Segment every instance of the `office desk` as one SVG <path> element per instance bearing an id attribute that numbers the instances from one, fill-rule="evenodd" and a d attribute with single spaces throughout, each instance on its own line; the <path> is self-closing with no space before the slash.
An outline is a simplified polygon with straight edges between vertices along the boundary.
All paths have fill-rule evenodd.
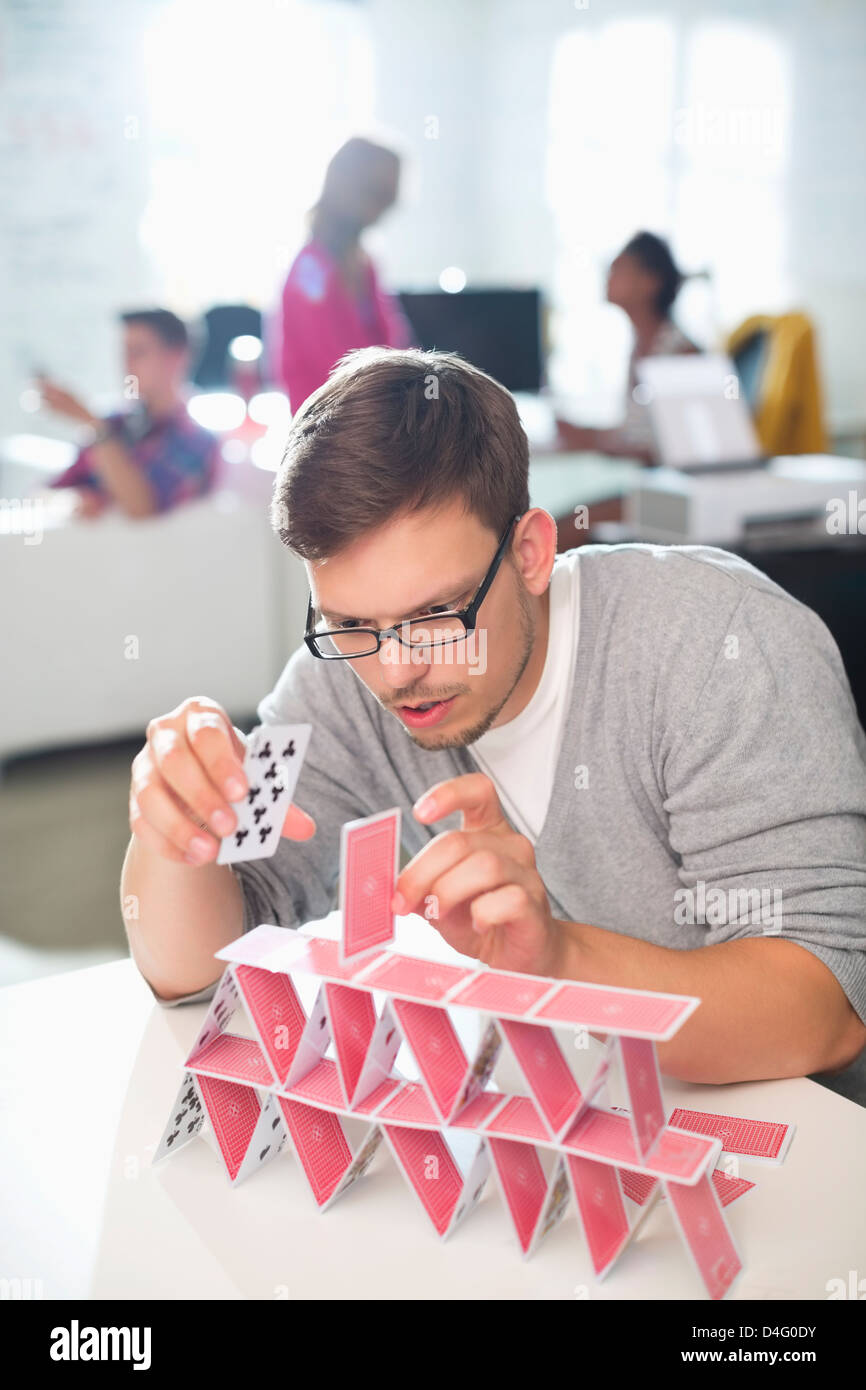
<path id="1" fill-rule="evenodd" d="M 0 1276 L 40 1280 L 43 1297 L 258 1299 L 299 1298 L 690 1299 L 703 1294 L 665 1205 L 656 1205 L 607 1281 L 596 1284 L 573 1208 L 532 1259 L 524 1263 L 493 1182 L 469 1220 L 443 1245 L 392 1163 L 381 1151 L 364 1181 L 324 1215 L 319 1213 L 294 1157 L 287 1151 L 234 1191 L 209 1146 L 195 1142 L 155 1169 L 149 1163 L 179 1085 L 180 1065 L 206 1012 L 204 1005 L 160 1008 L 130 962 L 120 962 L 0 990 L 4 1172 L 0 1216 Z M 825 1299 L 827 1280 L 866 1272 L 866 1110 L 805 1079 L 706 1087 L 665 1080 L 665 1103 L 796 1123 L 797 1132 L 781 1167 L 740 1161 L 740 1173 L 758 1185 L 726 1210 L 745 1267 L 729 1299 Z M 454 956 L 424 922 L 412 917 L 400 920 L 398 946 L 420 954 Z"/>
<path id="2" fill-rule="evenodd" d="M 545 453 L 532 451 L 530 455 L 529 484 L 531 505 L 542 507 L 552 514 L 557 523 L 557 550 L 563 551 L 585 543 L 589 537 L 589 528 L 601 522 L 618 521 L 622 514 L 622 500 L 644 470 L 644 466 L 634 460 L 614 458 L 598 453 Z M 582 505 L 588 508 L 588 525 L 581 527 L 575 525 L 575 508 Z"/>

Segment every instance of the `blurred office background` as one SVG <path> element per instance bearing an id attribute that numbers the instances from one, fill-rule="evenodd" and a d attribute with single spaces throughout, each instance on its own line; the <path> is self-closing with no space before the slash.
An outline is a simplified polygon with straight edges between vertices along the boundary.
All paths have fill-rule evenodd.
<path id="1" fill-rule="evenodd" d="M 418 334 L 444 347 L 462 347 L 517 392 L 533 446 L 534 500 L 556 512 L 564 544 L 588 538 L 568 529 L 575 507 L 588 502 L 599 538 L 615 535 L 637 465 L 557 454 L 550 427 L 554 408 L 603 427 L 618 417 L 630 351 L 627 319 L 603 299 L 607 263 L 638 227 L 666 235 L 688 278 L 676 306 L 677 322 L 701 348 L 716 349 L 749 316 L 802 312 L 814 331 L 827 454 L 853 460 L 866 456 L 866 164 L 866 9 L 857 0 L 342 0 L 4 0 L 0 9 L 0 580 L 5 614 L 0 797 L 3 917 L 0 983 L 125 954 L 116 882 L 127 837 L 127 774 L 147 719 L 194 693 L 213 695 L 247 726 L 298 639 L 306 593 L 302 572 L 268 531 L 266 507 L 290 411 L 267 359 L 266 327 L 330 156 L 346 136 L 369 133 L 400 150 L 404 171 L 398 204 L 365 238 L 387 286 L 398 292 Z M 164 304 L 199 329 L 191 413 L 220 436 L 223 473 L 216 493 L 165 518 L 76 520 L 56 508 L 34 511 L 34 489 L 74 456 L 76 430 L 41 407 L 33 372 L 42 371 L 107 412 L 121 400 L 118 311 Z M 789 536 L 781 522 L 757 562 L 823 612 L 853 669 L 866 606 L 862 537 Z"/>

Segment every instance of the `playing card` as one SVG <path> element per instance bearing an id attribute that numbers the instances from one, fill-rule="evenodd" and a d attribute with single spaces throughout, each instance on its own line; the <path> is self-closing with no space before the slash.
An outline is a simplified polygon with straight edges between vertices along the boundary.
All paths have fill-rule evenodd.
<path id="1" fill-rule="evenodd" d="M 257 1040 L 222 1033 L 186 1064 L 199 1076 L 203 1075 L 239 1081 L 249 1085 L 269 1088 L 275 1083 L 271 1065 Z"/>
<path id="2" fill-rule="evenodd" d="M 330 1026 L 325 996 L 325 986 L 321 985 L 299 1041 L 284 1085 L 284 1090 L 291 1091 L 319 1064 L 327 1049 L 331 1040 Z"/>
<path id="3" fill-rule="evenodd" d="M 562 1219 L 566 1212 L 570 1197 L 570 1182 L 565 1158 L 560 1157 L 555 1164 L 549 1185 L 547 1201 L 528 1254 L 532 1254 L 537 1246 Z"/>
<path id="4" fill-rule="evenodd" d="M 712 1174 L 712 1181 L 721 1204 L 723 1208 L 730 1204 L 755 1187 L 754 1183 L 740 1177 L 736 1177 L 726 1174 L 723 1170 L 716 1169 Z"/>
<path id="5" fill-rule="evenodd" d="M 631 1172 L 627 1170 L 618 1170 L 624 1194 L 639 1206 L 643 1206 L 656 1187 L 658 1180 L 648 1175 Z M 721 1204 L 725 1207 L 750 1190 L 754 1188 L 755 1184 L 742 1178 L 730 1176 L 718 1168 L 712 1172 L 712 1180 Z"/>
<path id="6" fill-rule="evenodd" d="M 396 1078 L 388 1078 L 375 1087 L 362 1101 L 355 1102 L 354 1113 L 365 1116 L 374 1116 L 388 1099 L 399 1089 L 401 1082 Z"/>
<path id="7" fill-rule="evenodd" d="M 377 960 L 384 957 L 384 953 L 365 955 L 357 960 L 341 963 L 339 940 L 322 937 L 314 937 L 298 932 L 293 934 L 293 939 L 283 945 L 268 958 L 267 965 L 270 970 L 314 975 L 324 980 L 347 982 L 361 977 Z"/>
<path id="8" fill-rule="evenodd" d="M 469 1062 L 446 1010 L 413 1001 L 394 998 L 392 1004 L 398 1024 L 416 1062 L 433 1105 L 441 1120 L 447 1123 L 458 1102 L 469 1067 Z"/>
<path id="9" fill-rule="evenodd" d="M 547 979 L 494 970 L 480 972 L 452 995 L 449 1002 L 500 1015 L 524 1016 L 548 994 L 559 987 L 557 983 Z"/>
<path id="10" fill-rule="evenodd" d="M 185 1072 L 167 1124 L 154 1154 L 152 1163 L 156 1163 L 171 1153 L 176 1152 L 196 1137 L 201 1131 L 206 1118 L 193 1073 Z"/>
<path id="11" fill-rule="evenodd" d="M 392 1079 L 393 1083 L 387 1092 L 382 1092 L 382 1100 L 400 1084 L 396 1078 L 390 1078 L 402 1040 L 402 1035 L 395 1020 L 391 1000 L 386 1000 L 379 1018 L 376 1022 L 349 1107 L 370 1114 L 369 1102 L 387 1080 Z"/>
<path id="12" fill-rule="evenodd" d="M 267 1095 L 241 1165 L 234 1180 L 237 1185 L 280 1154 L 285 1147 L 288 1137 L 287 1130 L 280 1111 L 277 1099 L 274 1095 Z"/>
<path id="13" fill-rule="evenodd" d="M 394 1095 L 377 1113 L 376 1120 L 398 1122 L 400 1126 L 411 1125 L 426 1129 L 433 1129 L 441 1124 L 421 1083 L 410 1082 L 404 1084 Z"/>
<path id="14" fill-rule="evenodd" d="M 687 1131 L 709 1136 L 721 1140 L 723 1152 L 772 1163 L 782 1163 L 794 1133 L 794 1125 L 780 1122 L 763 1121 L 678 1108 L 671 1115 L 670 1124 Z"/>
<path id="15" fill-rule="evenodd" d="M 630 1230 L 617 1168 L 576 1156 L 568 1155 L 568 1167 L 574 1194 L 596 1277 L 600 1280 L 606 1275 L 628 1241 Z"/>
<path id="16" fill-rule="evenodd" d="M 239 1002 L 239 992 L 235 981 L 233 966 L 227 966 L 218 985 L 198 1034 L 187 1056 L 187 1064 L 193 1063 L 201 1051 L 225 1030 L 236 1010 Z"/>
<path id="17" fill-rule="evenodd" d="M 427 1131 L 390 1125 L 384 1127 L 385 1136 L 400 1169 L 418 1198 L 440 1237 L 444 1237 L 451 1227 L 464 1187 L 463 1177 L 443 1136 L 438 1130 Z"/>
<path id="18" fill-rule="evenodd" d="M 482 1094 L 493 1072 L 501 1051 L 503 1043 L 502 1035 L 496 1021 L 490 1020 L 481 1036 L 471 1065 L 452 1113 L 450 1123 L 455 1126 L 465 1110 L 471 1108 L 473 1104 Z"/>
<path id="19" fill-rule="evenodd" d="M 538 1021 L 576 1025 L 612 1034 L 634 1034 L 662 1042 L 671 1038 L 700 1003 L 698 998 L 585 984 L 564 984 L 532 1010 L 531 1017 Z"/>
<path id="20" fill-rule="evenodd" d="M 276 1081 L 282 1085 L 285 1081 L 307 1023 L 306 1015 L 290 978 L 285 975 L 272 973 L 254 966 L 237 964 L 235 968 L 235 976 L 250 1018 L 258 1035 L 259 1040 L 273 1068 Z"/>
<path id="21" fill-rule="evenodd" d="M 451 1128 L 480 1131 L 488 1120 L 509 1100 L 508 1096 L 500 1092 L 494 1091 L 486 1091 L 480 1093 L 463 1108 L 451 1122 Z"/>
<path id="22" fill-rule="evenodd" d="M 249 790 L 243 801 L 231 804 L 238 821 L 236 829 L 221 841 L 216 863 L 227 864 L 270 857 L 278 846 L 284 821 L 290 806 L 307 748 L 312 726 L 308 724 L 293 725 L 260 725 L 249 736 L 244 759 L 244 770 Z"/>
<path id="23" fill-rule="evenodd" d="M 512 1096 L 486 1123 L 483 1128 L 485 1135 L 496 1135 L 511 1139 L 523 1139 L 533 1142 L 544 1141 L 549 1142 L 549 1133 L 534 1103 L 529 1097 Z"/>
<path id="24" fill-rule="evenodd" d="M 339 889 L 341 920 L 340 957 L 342 963 L 354 961 L 394 940 L 395 920 L 390 904 L 399 867 L 401 813 L 398 807 L 370 817 L 346 823 L 342 826 Z"/>
<path id="25" fill-rule="evenodd" d="M 618 1170 L 621 1185 L 624 1195 L 637 1205 L 642 1207 L 656 1188 L 658 1180 L 647 1174 L 637 1173 L 624 1169 Z"/>
<path id="26" fill-rule="evenodd" d="M 361 1177 L 366 1173 L 383 1141 L 383 1132 L 378 1126 L 373 1126 L 359 1148 L 357 1153 L 341 1179 L 333 1195 L 333 1201 L 342 1194 Z"/>
<path id="27" fill-rule="evenodd" d="M 261 924 L 245 933 L 214 954 L 216 958 L 229 962 L 253 965 L 264 965 L 266 961 L 270 969 L 270 958 L 297 939 L 297 932 L 291 928 L 284 928 L 269 924 Z"/>
<path id="28" fill-rule="evenodd" d="M 528 1143 L 491 1137 L 488 1141 L 495 1173 L 519 1243 L 524 1255 L 528 1253 L 544 1209 L 548 1191 L 548 1183 L 536 1148 Z"/>
<path id="29" fill-rule="evenodd" d="M 715 1300 L 724 1297 L 742 1268 L 741 1261 L 726 1222 L 714 1185 L 706 1172 L 695 1185 L 689 1186 L 674 1182 L 665 1182 L 664 1189 L 682 1236 L 710 1298 Z"/>
<path id="30" fill-rule="evenodd" d="M 553 1138 L 558 1138 L 574 1119 L 583 1105 L 582 1094 L 551 1029 L 537 1025 L 502 1018 L 499 1024 Z"/>
<path id="31" fill-rule="evenodd" d="M 660 1136 L 651 1154 L 642 1160 L 636 1147 L 627 1115 L 589 1106 L 560 1142 L 566 1150 L 587 1158 L 612 1160 L 617 1166 L 687 1183 L 694 1183 L 707 1168 L 714 1165 L 719 1151 L 718 1142 L 667 1127 Z"/>
<path id="32" fill-rule="evenodd" d="M 475 1149 L 474 1157 L 464 1173 L 463 1190 L 459 1201 L 452 1218 L 451 1224 L 446 1234 L 450 1234 L 461 1221 L 465 1219 L 475 1207 L 480 1199 L 487 1182 L 492 1167 L 489 1148 L 486 1142 L 482 1140 Z M 469 1136 L 451 1134 L 452 1143 L 456 1139 L 458 1143 Z"/>
<path id="33" fill-rule="evenodd" d="M 637 1150 L 642 1159 L 648 1155 L 665 1126 L 665 1113 L 655 1044 L 648 1040 L 619 1036 L 618 1042 L 630 1108 L 630 1120 Z"/>
<path id="34" fill-rule="evenodd" d="M 457 985 L 472 977 L 477 972 L 459 966 L 416 958 L 394 953 L 386 953 L 383 960 L 364 973 L 363 982 L 365 987 L 382 989 L 393 995 L 406 997 L 428 1002 L 442 1002 Z"/>
<path id="35" fill-rule="evenodd" d="M 337 1115 L 281 1096 L 279 1104 L 290 1134 L 293 1146 L 304 1171 L 317 1204 L 322 1209 L 336 1193 L 342 1179 L 352 1162 L 353 1155 L 343 1127 Z"/>
<path id="36" fill-rule="evenodd" d="M 261 1108 L 255 1087 L 201 1075 L 196 1079 L 203 1103 L 227 1171 L 230 1179 L 234 1181 L 238 1174 L 260 1117 Z"/>
<path id="37" fill-rule="evenodd" d="M 340 1110 L 345 1109 L 345 1103 L 336 1063 L 330 1059 L 322 1059 L 313 1069 L 291 1088 L 291 1096 L 309 1104 Z"/>
<path id="38" fill-rule="evenodd" d="M 334 1042 L 346 1106 L 351 1108 L 376 1025 L 376 1014 L 372 994 L 344 985 L 325 983 L 324 988 L 331 1032 Z"/>

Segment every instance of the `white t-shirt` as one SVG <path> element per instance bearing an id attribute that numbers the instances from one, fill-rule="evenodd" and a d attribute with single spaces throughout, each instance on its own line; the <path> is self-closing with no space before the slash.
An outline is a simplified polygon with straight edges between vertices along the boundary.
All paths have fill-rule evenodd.
<path id="1" fill-rule="evenodd" d="M 568 692 L 575 665 L 579 633 L 579 548 L 556 557 L 549 588 L 550 602 L 547 652 L 541 678 L 528 704 L 513 720 L 492 729 L 467 748 L 481 770 L 491 777 L 496 785 L 504 811 L 515 828 L 535 843 L 546 817 L 565 720 Z"/>

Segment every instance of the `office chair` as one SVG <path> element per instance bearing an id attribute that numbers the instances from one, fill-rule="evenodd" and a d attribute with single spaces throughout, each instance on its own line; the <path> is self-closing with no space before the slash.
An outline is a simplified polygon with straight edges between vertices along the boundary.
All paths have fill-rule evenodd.
<path id="1" fill-rule="evenodd" d="M 725 348 L 736 366 L 764 453 L 769 456 L 777 455 L 826 452 L 827 438 L 823 420 L 822 397 L 813 329 L 810 320 L 802 313 L 792 312 L 777 316 L 754 314 L 729 335 Z"/>

